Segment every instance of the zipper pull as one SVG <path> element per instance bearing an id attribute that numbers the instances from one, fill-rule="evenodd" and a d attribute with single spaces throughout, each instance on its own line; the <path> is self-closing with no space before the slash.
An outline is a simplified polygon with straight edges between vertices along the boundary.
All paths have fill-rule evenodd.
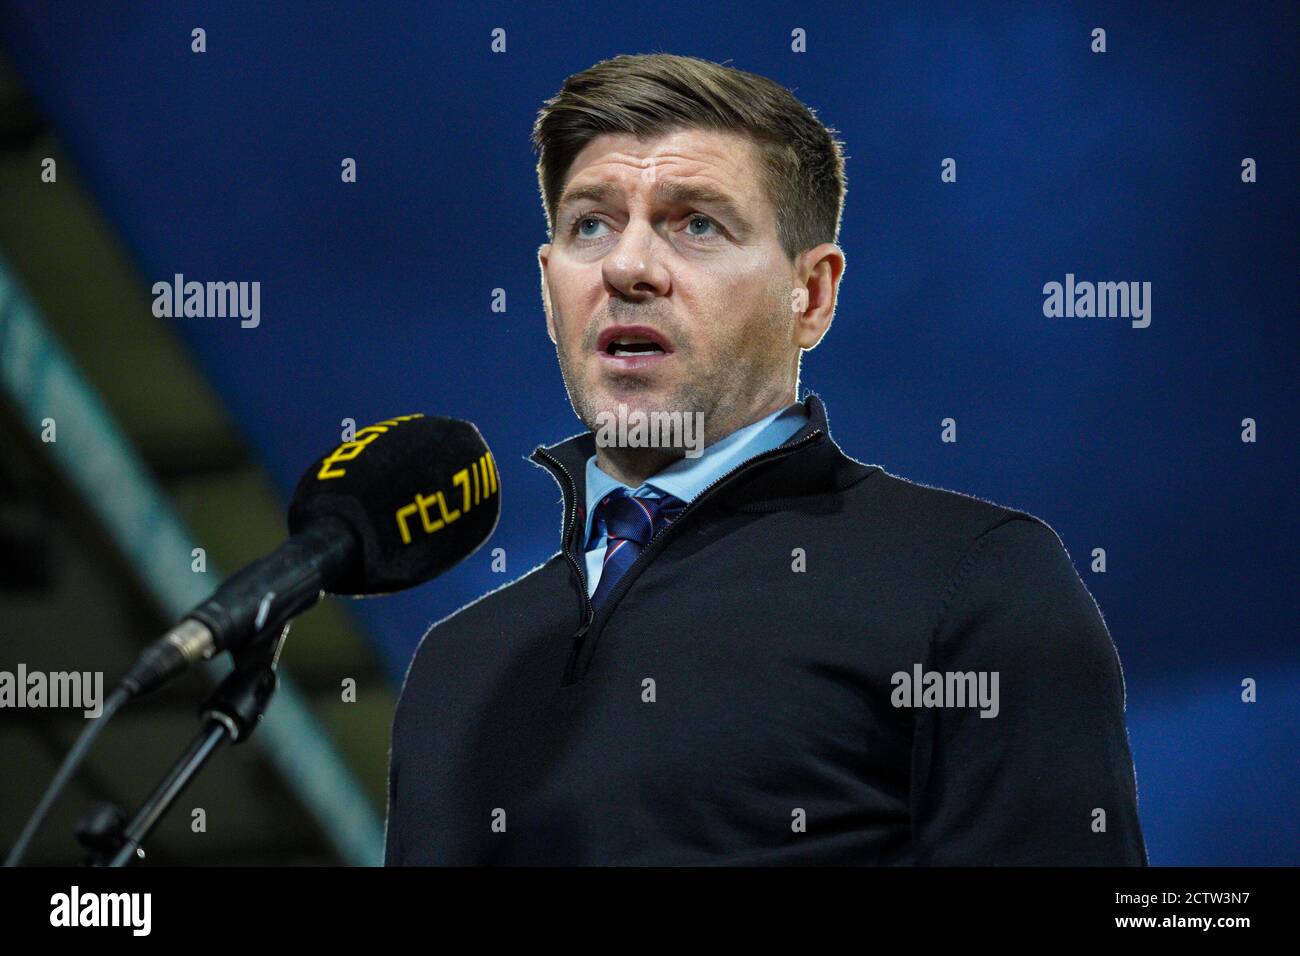
<path id="1" fill-rule="evenodd" d="M 585 641 L 585 637 L 590 627 L 591 619 L 586 619 L 573 637 L 572 645 L 561 682 L 562 686 L 567 686 L 575 683 L 577 666 Z"/>

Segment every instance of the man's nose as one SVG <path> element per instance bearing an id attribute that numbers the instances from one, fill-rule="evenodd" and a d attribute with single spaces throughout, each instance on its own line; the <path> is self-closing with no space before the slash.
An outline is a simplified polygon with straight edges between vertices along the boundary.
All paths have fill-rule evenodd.
<path id="1" fill-rule="evenodd" d="M 605 280 L 614 289 L 626 298 L 634 299 L 667 295 L 670 285 L 669 274 L 662 261 L 662 239 L 647 221 L 630 221 L 618 241 L 606 256 L 602 266 Z"/>

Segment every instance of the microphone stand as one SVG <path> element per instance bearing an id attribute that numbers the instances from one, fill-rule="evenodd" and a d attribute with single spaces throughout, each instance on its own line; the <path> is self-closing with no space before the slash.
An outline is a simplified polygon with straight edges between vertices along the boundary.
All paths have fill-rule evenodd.
<path id="1" fill-rule="evenodd" d="M 141 846 L 201 768 L 227 739 L 237 744 L 246 741 L 261 719 L 278 683 L 275 666 L 291 622 L 285 621 L 274 638 L 256 640 L 232 654 L 235 667 L 199 709 L 203 726 L 130 823 L 123 827 L 121 815 L 111 807 L 99 807 L 81 821 L 77 834 L 78 840 L 92 851 L 88 863 L 92 866 L 122 867 L 144 856 Z"/>

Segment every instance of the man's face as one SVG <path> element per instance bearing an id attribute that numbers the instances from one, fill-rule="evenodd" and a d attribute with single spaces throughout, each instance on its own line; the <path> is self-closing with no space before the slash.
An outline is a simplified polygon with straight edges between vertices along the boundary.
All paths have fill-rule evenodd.
<path id="1" fill-rule="evenodd" d="M 800 347 L 808 347 L 808 330 L 799 328 L 793 293 L 800 277 L 780 246 L 773 209 L 761 185 L 755 147 L 748 138 L 723 132 L 683 128 L 643 142 L 630 134 L 600 134 L 575 157 L 555 216 L 554 239 L 539 250 L 547 324 L 575 412 L 593 430 L 600 412 L 616 414 L 619 402 L 629 410 L 703 412 L 707 444 L 794 399 Z M 612 329 L 640 325 L 647 334 L 629 334 L 626 349 L 606 345 Z M 663 351 L 645 351 L 649 332 L 657 333 Z"/>

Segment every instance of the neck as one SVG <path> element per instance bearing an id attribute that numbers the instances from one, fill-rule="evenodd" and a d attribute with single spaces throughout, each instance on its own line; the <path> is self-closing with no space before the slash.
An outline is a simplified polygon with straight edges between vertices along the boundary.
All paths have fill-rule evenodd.
<path id="1" fill-rule="evenodd" d="M 603 448 L 598 447 L 596 453 L 598 467 L 607 474 L 626 486 L 635 489 L 649 478 L 658 473 L 683 456 L 682 451 L 672 449 L 615 447 Z"/>
<path id="2" fill-rule="evenodd" d="M 631 447 L 621 446 L 598 446 L 596 450 L 596 460 L 598 467 L 608 475 L 623 484 L 634 489 L 684 456 L 684 449 L 678 448 Z M 706 428 L 704 447 L 709 447 L 732 433 L 792 404 L 796 399 L 792 393 L 774 398 L 760 405 L 718 434 L 710 434 Z"/>

